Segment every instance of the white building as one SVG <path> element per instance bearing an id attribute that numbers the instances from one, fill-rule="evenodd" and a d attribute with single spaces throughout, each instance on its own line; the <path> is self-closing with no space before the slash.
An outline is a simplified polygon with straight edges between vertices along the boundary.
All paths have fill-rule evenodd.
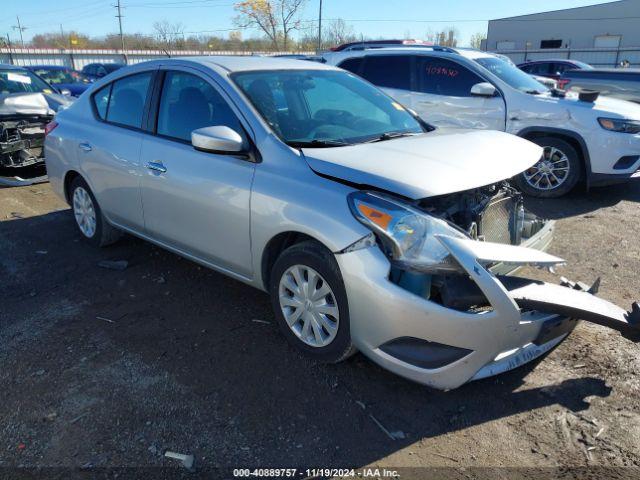
<path id="1" fill-rule="evenodd" d="M 627 47 L 640 47 L 640 0 L 621 0 L 589 6 L 497 19 L 489 21 L 487 38 L 485 49 L 491 51 L 520 50 L 565 49 L 572 50 L 602 48 L 615 49 Z"/>

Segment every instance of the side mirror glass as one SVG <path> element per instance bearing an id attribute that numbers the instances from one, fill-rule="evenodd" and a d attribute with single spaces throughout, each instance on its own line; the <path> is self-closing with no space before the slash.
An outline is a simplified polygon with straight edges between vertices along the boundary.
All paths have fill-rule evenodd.
<path id="1" fill-rule="evenodd" d="M 60 90 L 60 92 L 61 94 L 67 96 L 71 96 L 71 91 L 69 89 L 65 88 L 64 88 Z"/>
<path id="2" fill-rule="evenodd" d="M 245 149 L 245 145 L 243 139 L 239 133 L 226 126 L 211 126 L 194 130 L 191 134 L 191 142 L 194 148 L 201 151 L 215 153 L 242 153 Z"/>
<path id="3" fill-rule="evenodd" d="M 488 82 L 481 82 L 473 85 L 470 92 L 472 96 L 491 97 L 495 96 L 497 91 L 494 85 Z"/>

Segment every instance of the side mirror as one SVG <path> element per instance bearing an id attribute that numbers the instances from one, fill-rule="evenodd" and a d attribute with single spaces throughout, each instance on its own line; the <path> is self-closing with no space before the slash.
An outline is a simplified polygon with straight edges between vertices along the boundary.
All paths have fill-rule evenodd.
<path id="1" fill-rule="evenodd" d="M 482 82 L 476 84 L 472 86 L 470 92 L 472 96 L 491 97 L 495 96 L 497 91 L 494 85 L 488 82 Z"/>
<path id="2" fill-rule="evenodd" d="M 64 88 L 60 90 L 60 94 L 61 94 L 65 96 L 70 96 L 72 95 L 70 90 L 66 88 Z"/>
<path id="3" fill-rule="evenodd" d="M 191 134 L 191 143 L 195 149 L 206 152 L 227 154 L 242 153 L 245 149 L 245 145 L 243 139 L 238 132 L 226 126 L 211 126 L 194 130 Z"/>

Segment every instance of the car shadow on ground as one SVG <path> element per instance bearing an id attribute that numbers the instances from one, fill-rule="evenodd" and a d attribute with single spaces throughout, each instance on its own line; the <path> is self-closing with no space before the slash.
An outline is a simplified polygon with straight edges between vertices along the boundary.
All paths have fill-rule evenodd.
<path id="1" fill-rule="evenodd" d="M 593 187 L 587 192 L 583 186 L 577 187 L 567 195 L 556 199 L 542 199 L 525 196 L 525 204 L 526 208 L 542 218 L 557 219 L 588 214 L 604 207 L 611 207 L 622 201 L 640 202 L 640 178 L 628 182 L 616 185 L 601 187 Z"/>
<path id="2" fill-rule="evenodd" d="M 23 323 L 33 337 L 22 347 L 15 334 L 0 347 L 19 352 L 15 364 L 6 367 L 17 378 L 27 378 L 6 388 L 0 414 L 10 424 L 12 410 L 32 412 L 55 410 L 60 419 L 83 419 L 43 425 L 41 417 L 16 420 L 16 429 L 25 428 L 31 435 L 55 438 L 62 456 L 75 452 L 67 461 L 73 463 L 92 455 L 94 464 L 157 464 L 165 461 L 149 451 L 152 446 L 194 453 L 204 467 L 273 466 L 362 466 L 374 463 L 417 442 L 534 410 L 557 406 L 576 411 L 588 408 L 588 396 L 608 397 L 610 390 L 601 379 L 585 376 L 534 388 L 526 383 L 535 363 L 492 379 L 474 382 L 450 392 L 435 391 L 390 374 L 359 354 L 338 365 L 320 365 L 302 356 L 287 344 L 275 325 L 267 295 L 130 236 L 111 247 L 97 250 L 83 243 L 68 212 L 58 212 L 36 217 L 0 222 L 0 239 L 6 240 L 9 255 L 0 264 L 0 274 L 9 282 L 0 294 L 4 312 L 0 331 L 28 318 L 52 318 L 46 325 L 46 335 L 37 336 L 42 324 Z M 100 260 L 124 260 L 130 264 L 123 272 L 97 267 Z M 74 313 L 56 316 L 62 302 L 75 306 Z M 45 464 L 52 455 L 45 448 L 35 465 Z M 50 373 L 33 376 L 39 368 Z M 85 410 L 77 405 L 94 405 Z"/>

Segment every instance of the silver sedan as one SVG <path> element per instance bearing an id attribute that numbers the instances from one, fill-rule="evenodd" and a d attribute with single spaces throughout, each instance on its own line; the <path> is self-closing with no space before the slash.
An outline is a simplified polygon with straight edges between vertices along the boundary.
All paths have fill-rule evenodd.
<path id="1" fill-rule="evenodd" d="M 81 236 L 96 246 L 106 246 L 127 232 L 270 293 L 277 322 L 287 340 L 319 361 L 338 362 L 358 350 L 382 366 L 413 380 L 444 390 L 513 368 L 547 352 L 570 334 L 578 317 L 634 333 L 636 316 L 579 289 L 502 275 L 521 265 L 551 266 L 563 261 L 543 251 L 552 239 L 553 223 L 540 220 L 525 210 L 521 195 L 504 181 L 534 165 L 542 152 L 534 143 L 501 132 L 434 129 L 372 85 L 345 71 L 320 64 L 293 60 L 247 57 L 204 57 L 149 62 L 118 70 L 100 80 L 49 126 L 45 146 L 47 167 L 52 188 L 70 203 Z"/>

